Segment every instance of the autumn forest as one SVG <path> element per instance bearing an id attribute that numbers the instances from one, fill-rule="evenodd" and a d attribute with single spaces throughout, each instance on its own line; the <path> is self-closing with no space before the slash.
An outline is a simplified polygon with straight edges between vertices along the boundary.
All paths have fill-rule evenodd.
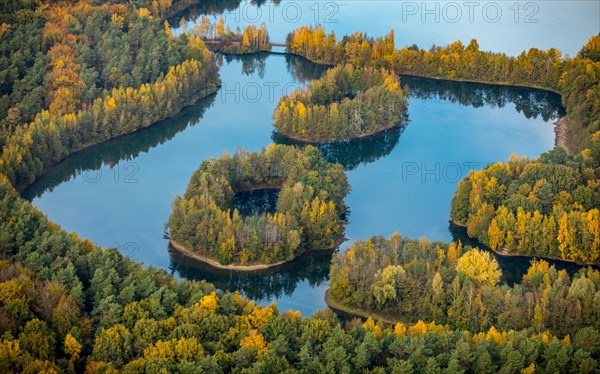
<path id="1" fill-rule="evenodd" d="M 0 0 L 0 357 L 0 373 L 497 373 L 591 373 L 600 371 L 600 55 L 600 34 L 586 36 L 590 39 L 573 57 L 556 49 L 530 49 L 516 55 L 481 50 L 476 39 L 425 49 L 412 43 L 400 48 L 395 30 L 377 38 L 359 30 L 341 37 L 318 23 L 293 25 L 285 40 L 272 39 L 279 32 L 266 23 L 236 23 L 230 13 L 249 5 L 260 9 L 285 6 L 278 1 L 200 0 L 64 1 Z M 266 56 L 278 55 L 286 57 L 288 73 L 297 59 L 313 66 L 309 74 L 294 73 L 298 86 L 258 109 L 269 116 L 272 143 L 250 142 L 206 159 L 190 154 L 196 166 L 179 195 L 169 195 L 171 206 L 161 206 L 164 250 L 219 271 L 225 282 L 212 284 L 200 269 L 190 278 L 173 263 L 163 269 L 143 262 L 117 245 L 107 248 L 62 227 L 23 193 L 28 188 L 84 151 L 101 155 L 111 142 L 134 143 L 136 134 L 151 137 L 147 129 L 173 126 L 179 118 L 210 141 L 217 136 L 205 122 L 195 127 L 186 122 L 191 109 L 209 113 L 225 83 L 230 61 L 242 60 L 244 78 L 264 74 Z M 395 233 L 348 241 L 346 229 L 353 219 L 353 187 L 360 187 L 356 171 L 376 169 L 374 162 L 404 145 L 399 135 L 420 119 L 409 112 L 419 99 L 449 97 L 453 104 L 478 107 L 466 91 L 444 92 L 413 80 L 474 82 L 497 87 L 518 87 L 555 96 L 562 102 L 556 111 L 533 102 L 525 117 L 557 118 L 557 145 L 530 158 L 515 154 L 469 171 L 454 183 L 447 224 L 463 233 L 468 240 L 438 241 Z M 258 299 L 231 284 L 239 271 L 274 283 L 293 267 L 300 281 L 323 290 L 324 298 L 311 316 Z M 121 157 L 129 161 L 173 140 L 179 129 Z M 508 281 L 501 258 L 517 258 L 527 266 L 517 281 Z M 239 199 L 265 193 L 266 209 L 240 209 Z M 316 267 L 313 254 L 328 255 L 320 277 L 305 275 Z M 487 96 L 485 105 L 504 107 L 515 95 Z M 150 193 L 177 182 L 164 180 L 147 188 Z M 229 111 L 230 117 L 202 121 L 239 121 L 240 113 Z M 295 301 L 300 305 L 323 295 L 312 293 Z M 110 206 L 105 194 L 88 196 Z M 226 136 L 240 140 L 247 134 L 230 131 Z M 235 103 L 245 120 L 247 103 Z M 177 158 L 166 167 L 185 169 Z M 350 149 L 365 153 L 353 160 L 348 154 Z M 433 152 L 435 141 L 418 149 Z M 418 199 L 398 192 L 394 199 Z M 144 220 L 146 211 L 127 219 Z M 73 183 L 81 170 L 66 178 Z M 112 210 L 102 220 L 111 221 Z"/>

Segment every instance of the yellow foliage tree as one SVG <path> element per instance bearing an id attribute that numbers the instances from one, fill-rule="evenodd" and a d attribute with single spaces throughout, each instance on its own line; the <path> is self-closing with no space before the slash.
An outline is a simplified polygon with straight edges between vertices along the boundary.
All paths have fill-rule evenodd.
<path id="1" fill-rule="evenodd" d="M 298 112 L 299 117 L 301 118 L 305 117 L 307 111 L 306 107 L 302 102 L 298 102 L 296 107 Z"/>
<path id="2" fill-rule="evenodd" d="M 208 314 L 215 314 L 218 308 L 218 297 L 215 292 L 213 292 L 208 295 L 206 295 L 200 299 L 200 300 L 196 305 L 202 310 L 208 311 Z"/>
<path id="3" fill-rule="evenodd" d="M 139 16 L 142 18 L 147 18 L 152 19 L 151 11 L 149 9 L 145 8 L 139 8 L 138 11 Z"/>
<path id="4" fill-rule="evenodd" d="M 490 247 L 494 250 L 501 250 L 504 243 L 504 234 L 498 225 L 497 221 L 494 217 L 491 222 L 491 223 L 488 229 L 489 243 Z"/>
<path id="5" fill-rule="evenodd" d="M 507 340 L 507 334 L 504 332 L 501 333 L 497 331 L 497 329 L 493 326 L 491 326 L 486 336 L 486 340 L 494 342 L 496 344 L 500 344 L 505 341 Z"/>
<path id="6" fill-rule="evenodd" d="M 263 307 L 259 307 L 254 309 L 248 317 L 250 323 L 253 327 L 258 329 L 262 327 L 273 313 L 274 312 L 273 307 L 261 308 Z"/>
<path id="7" fill-rule="evenodd" d="M 402 323 L 397 323 L 394 327 L 394 334 L 399 337 L 405 336 L 407 331 L 407 330 L 406 326 Z"/>
<path id="8" fill-rule="evenodd" d="M 428 330 L 427 325 L 421 320 L 417 320 L 419 321 L 408 329 L 408 334 L 412 336 L 422 336 L 426 334 Z"/>
<path id="9" fill-rule="evenodd" d="M 79 358 L 82 348 L 81 342 L 80 344 L 75 337 L 74 337 L 70 333 L 66 335 L 64 345 L 64 351 L 66 355 L 71 356 L 72 360 L 76 360 Z"/>
<path id="10" fill-rule="evenodd" d="M 77 341 L 75 337 L 68 333 L 65 338 L 64 345 L 64 353 L 68 356 L 70 356 L 68 364 L 70 374 L 71 373 L 75 373 L 75 362 L 79 359 L 81 352 L 82 348 L 82 344 Z"/>
<path id="11" fill-rule="evenodd" d="M 217 22 L 215 26 L 215 29 L 216 35 L 218 38 L 222 37 L 225 33 L 225 19 L 221 17 Z"/>
<path id="12" fill-rule="evenodd" d="M 464 254 L 458 261 L 457 271 L 482 284 L 493 286 L 497 284 L 501 277 L 501 270 L 496 260 L 487 252 L 476 249 L 472 249 Z"/>
<path id="13" fill-rule="evenodd" d="M 535 369 L 535 365 L 536 364 L 532 363 L 526 368 L 524 368 L 521 370 L 521 374 L 534 374 L 536 370 Z"/>
<path id="14" fill-rule="evenodd" d="M 379 339 L 383 338 L 384 334 L 384 332 L 380 326 L 374 322 L 374 320 L 370 317 L 363 323 L 363 327 L 368 331 L 372 332 L 374 336 L 378 339 Z"/>
<path id="15" fill-rule="evenodd" d="M 249 335 L 243 338 L 240 342 L 240 346 L 248 348 L 252 351 L 259 357 L 266 353 L 267 345 L 263 335 L 257 330 L 253 329 L 254 330 L 250 330 Z"/>
<path id="16" fill-rule="evenodd" d="M 568 225 L 568 217 L 566 211 L 559 220 L 559 227 L 557 239 L 559 243 L 559 249 L 561 253 L 561 258 L 567 258 L 568 254 L 568 250 L 571 245 L 573 240 L 570 229 Z"/>

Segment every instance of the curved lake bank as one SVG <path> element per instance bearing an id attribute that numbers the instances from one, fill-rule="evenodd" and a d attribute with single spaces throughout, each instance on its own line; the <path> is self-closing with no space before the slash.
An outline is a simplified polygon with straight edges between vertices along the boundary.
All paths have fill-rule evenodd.
<path id="1" fill-rule="evenodd" d="M 215 259 L 206 255 L 193 250 L 183 244 L 171 239 L 169 241 L 170 246 L 184 255 L 190 258 L 207 264 L 215 268 L 223 270 L 244 271 L 242 272 L 249 271 L 264 270 L 274 268 L 282 265 L 290 261 L 281 261 L 269 264 L 251 264 L 247 265 L 233 264 L 226 265 L 222 264 Z"/>
<path id="2" fill-rule="evenodd" d="M 367 138 L 373 138 L 379 134 L 384 133 L 391 129 L 396 128 L 402 128 L 406 126 L 405 120 L 401 120 L 400 122 L 396 122 L 382 127 L 376 131 L 365 133 L 354 137 L 342 139 L 338 139 L 332 140 L 326 139 L 304 138 L 299 136 L 295 136 L 291 134 L 281 134 L 275 130 L 274 138 L 280 139 L 286 144 L 294 144 L 299 145 L 304 144 L 317 146 L 321 144 L 332 143 L 337 143 L 350 142 Z"/>
<path id="3" fill-rule="evenodd" d="M 523 275 L 526 274 L 532 260 L 544 259 L 550 266 L 554 266 L 559 270 L 565 270 L 571 275 L 575 274 L 578 270 L 588 265 L 577 264 L 573 262 L 565 260 L 552 258 L 544 258 L 533 256 L 517 255 L 506 255 L 499 252 L 495 251 L 479 242 L 478 240 L 470 238 L 467 234 L 465 227 L 450 223 L 450 230 L 452 233 L 453 241 L 459 241 L 464 245 L 472 247 L 477 247 L 492 253 L 502 269 L 502 280 L 511 285 L 520 282 Z"/>
<path id="4" fill-rule="evenodd" d="M 193 250 L 184 244 L 169 238 L 169 248 L 178 252 L 192 260 L 201 262 L 214 268 L 220 270 L 228 270 L 238 272 L 253 272 L 259 270 L 270 270 L 279 268 L 286 264 L 290 264 L 303 255 L 309 253 L 334 251 L 345 239 L 341 238 L 336 241 L 335 247 L 319 249 L 309 249 L 302 252 L 290 260 L 286 260 L 269 263 L 257 263 L 244 265 L 235 263 L 226 265 L 222 264 L 215 258 L 205 254 Z"/>
<path id="5" fill-rule="evenodd" d="M 324 295 L 324 299 L 327 306 L 339 315 L 347 319 L 359 318 L 364 320 L 370 318 L 371 318 L 375 321 L 380 321 L 389 325 L 394 325 L 399 322 L 393 319 L 374 313 L 349 307 L 341 303 L 330 295 L 329 290 L 327 290 Z"/>
<path id="6" fill-rule="evenodd" d="M 178 276 L 211 281 L 222 289 L 238 289 L 256 301 L 267 303 L 277 300 L 280 310 L 296 309 L 307 315 L 326 306 L 323 299 L 327 284 L 330 253 L 311 253 L 279 268 L 238 274 L 229 270 L 216 270 L 189 260 L 169 248 L 168 240 L 162 237 L 174 196 L 184 192 L 190 177 L 202 160 L 241 148 L 257 151 L 271 142 L 291 142 L 274 136 L 271 116 L 280 96 L 320 76 L 325 68 L 296 57 L 271 54 L 260 54 L 255 56 L 220 56 L 222 84 L 220 92 L 185 110 L 178 116 L 140 131 L 88 149 L 71 156 L 55 166 L 22 193 L 51 219 L 68 231 L 73 231 L 105 247 L 115 247 L 125 254 L 148 265 L 169 269 Z M 411 92 L 406 128 L 394 128 L 367 138 L 318 145 L 327 160 L 343 163 L 353 192 L 345 199 L 350 211 L 345 233 L 350 242 L 380 234 L 387 236 L 396 231 L 412 237 L 426 236 L 433 240 L 453 240 L 448 225 L 450 202 L 458 182 L 471 169 L 481 168 L 488 163 L 506 159 L 514 152 L 534 157 L 551 148 L 555 138 L 552 124 L 561 114 L 560 98 L 550 93 L 531 89 L 447 82 L 418 78 L 404 77 L 401 84 Z M 514 270 L 504 270 L 505 266 L 514 268 L 515 277 L 523 273 L 520 265 L 503 263 L 503 272 L 509 275 Z"/>
<path id="7" fill-rule="evenodd" d="M 313 310 L 322 309 L 328 307 L 320 296 L 324 293 L 328 286 L 329 267 L 334 251 L 306 252 L 295 259 L 276 268 L 247 272 L 241 272 L 217 269 L 199 261 L 195 261 L 170 248 L 170 270 L 182 277 L 187 279 L 204 280 L 213 283 L 218 289 L 240 292 L 253 300 L 261 302 L 266 306 L 273 300 L 278 300 L 279 311 L 291 309 L 300 310 L 306 315 Z M 310 305 L 310 310 L 305 306 Z"/>

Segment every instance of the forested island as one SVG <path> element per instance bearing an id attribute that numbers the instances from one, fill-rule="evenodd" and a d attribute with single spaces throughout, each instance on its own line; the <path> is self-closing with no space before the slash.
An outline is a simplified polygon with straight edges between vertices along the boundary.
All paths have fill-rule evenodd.
<path id="1" fill-rule="evenodd" d="M 468 235 L 477 239 L 492 249 L 504 254 L 556 258 L 586 264 L 600 264 L 600 193 L 599 186 L 600 132 L 592 136 L 591 147 L 575 157 L 568 156 L 562 148 L 557 148 L 541 155 L 539 159 L 527 159 L 514 156 L 506 163 L 496 163 L 480 171 L 471 172 L 467 178 L 460 182 L 452 202 L 451 216 L 455 223 L 466 226 Z"/>
<path id="2" fill-rule="evenodd" d="M 256 304 L 236 292 L 223 291 L 206 282 L 174 278 L 172 272 L 145 266 L 124 256 L 116 249 L 104 249 L 60 228 L 16 191 L 74 152 L 151 125 L 214 93 L 220 85 L 217 67 L 202 38 L 185 29 L 175 37 L 166 19 L 196 3 L 191 1 L 5 1 L 0 8 L 0 262 L 0 372 L 37 373 L 279 372 L 304 373 L 339 372 L 394 373 L 475 372 L 479 373 L 596 372 L 600 369 L 600 273 L 588 267 L 571 276 L 541 260 L 534 262 L 520 284 L 506 285 L 491 253 L 452 244 L 407 239 L 396 234 L 387 239 L 375 237 L 333 257 L 328 303 L 343 312 L 377 318 L 340 320 L 331 310 L 318 311 L 311 317 Z M 459 185 L 452 207 L 453 218 L 483 243 L 502 253 L 564 258 L 571 261 L 598 264 L 598 164 L 600 152 L 600 35 L 594 36 L 575 58 L 563 58 L 558 50 L 541 51 L 534 48 L 516 57 L 480 51 L 476 41 L 423 50 L 415 46 L 394 50 L 394 33 L 375 40 L 359 32 L 340 40 L 319 27 L 303 27 L 288 37 L 288 51 L 321 63 L 353 66 L 354 70 L 422 75 L 437 78 L 539 87 L 560 92 L 567 112 L 565 129 L 572 155 L 557 149 L 531 160 L 514 158 L 473 173 Z M 350 190 L 342 166 L 326 163 L 315 147 L 270 146 L 258 153 L 244 152 L 205 161 L 192 177 L 185 196 L 175 201 L 169 223 L 172 239 L 201 247 L 223 264 L 250 264 L 286 261 L 306 250 L 333 247 L 343 232 L 344 198 Z M 268 187 L 280 189 L 276 214 L 242 218 L 230 209 L 235 192 Z M 265 47 L 266 35 L 252 29 L 223 37 L 243 41 L 229 52 L 242 53 Z M 227 1 L 226 6 L 239 7 L 240 1 Z M 210 9 L 223 4 L 207 0 Z"/>
<path id="3" fill-rule="evenodd" d="M 600 129 L 600 56 L 598 52 L 600 43 L 600 34 L 592 36 L 588 42 L 574 58 L 564 58 L 559 50 L 552 48 L 545 51 L 533 47 L 515 57 L 504 54 L 481 51 L 476 40 L 472 39 L 466 47 L 460 40 L 444 47 L 435 46 L 426 51 L 414 45 L 405 47 L 399 50 L 395 49 L 395 36 L 393 30 L 382 38 L 372 38 L 361 32 L 345 36 L 340 41 L 334 32 L 327 34 L 321 26 L 301 26 L 289 34 L 286 41 L 287 49 L 291 53 L 300 55 L 314 62 L 333 65 L 350 63 L 357 67 L 368 66 L 379 68 L 383 67 L 399 74 L 414 75 L 432 78 L 496 84 L 502 84 L 540 88 L 560 93 L 567 115 L 560 124 L 559 133 L 560 145 L 567 148 L 573 154 L 589 147 L 590 136 Z"/>
<path id="4" fill-rule="evenodd" d="M 218 266 L 240 270 L 251 270 L 291 260 L 307 250 L 332 249 L 339 244 L 343 233 L 344 197 L 349 193 L 349 186 L 341 165 L 327 163 L 315 147 L 298 148 L 290 146 L 272 144 L 256 154 L 238 150 L 232 157 L 226 154 L 220 159 L 205 160 L 191 178 L 184 196 L 175 198 L 169 220 L 170 238 L 175 248 L 191 256 Z M 240 192 L 267 188 L 279 190 L 276 212 L 244 217 L 232 205 L 233 196 Z"/>
<path id="5" fill-rule="evenodd" d="M 571 278 L 566 271 L 558 271 L 543 260 L 534 261 L 520 284 L 511 286 L 501 283 L 501 273 L 498 264 L 491 254 L 477 249 L 463 248 L 461 244 L 432 243 L 426 239 L 411 240 L 394 233 L 389 239 L 374 237 L 364 242 L 356 242 L 346 252 L 334 255 L 330 276 L 331 284 L 328 293 L 328 305 L 351 315 L 373 315 L 394 324 L 394 333 L 401 335 L 419 326 L 423 332 L 448 329 L 464 332 L 476 341 L 485 340 L 504 343 L 512 340 L 513 330 L 530 332 L 531 339 L 504 348 L 500 366 L 496 366 L 491 356 L 485 360 L 491 367 L 477 369 L 486 372 L 505 371 L 509 366 L 518 371 L 531 367 L 533 371 L 569 371 L 567 367 L 585 356 L 586 363 L 576 369 L 586 371 L 599 366 L 596 359 L 581 352 L 573 354 L 573 361 L 555 358 L 548 367 L 549 361 L 540 362 L 527 354 L 535 345 L 534 340 L 549 349 L 553 344 L 561 345 L 550 341 L 561 337 L 563 348 L 584 336 L 597 335 L 598 321 L 597 289 L 600 284 L 600 271 L 584 268 Z"/>
<path id="6" fill-rule="evenodd" d="M 78 150 L 139 129 L 176 114 L 183 108 L 215 92 L 220 84 L 216 65 L 201 39 L 184 34 L 174 39 L 167 23 L 163 26 L 160 16 L 147 8 L 128 6 L 123 4 L 91 6 L 83 1 L 66 7 L 55 5 L 44 11 L 32 9 L 36 6 L 25 2 L 3 17 L 15 25 L 3 29 L 2 38 L 7 57 L 2 60 L 11 75 L 6 75 L 0 94 L 1 142 L 3 146 L 0 169 L 15 186 L 21 187 L 31 183 L 49 166 Z M 23 64 L 23 50 L 31 56 Z"/>
<path id="7" fill-rule="evenodd" d="M 383 69 L 377 69 L 368 67 L 356 68 L 350 64 L 329 69 L 322 78 L 310 82 L 307 88 L 301 89 L 281 98 L 274 115 L 274 126 L 281 135 L 297 140 L 320 142 L 365 137 L 388 129 L 401 123 L 402 116 L 407 109 L 407 101 L 403 95 L 398 76 Z"/>
<path id="8" fill-rule="evenodd" d="M 474 332 L 467 331 L 467 326 L 489 325 L 492 319 L 478 318 L 483 304 L 491 314 L 496 306 L 492 301 L 512 306 L 509 317 L 500 320 L 507 326 L 520 324 L 530 316 L 530 306 L 517 307 L 532 297 L 518 287 L 492 286 L 484 280 L 497 280 L 497 272 L 470 274 L 467 265 L 474 263 L 468 259 L 460 272 L 451 270 L 463 256 L 459 246 L 436 245 L 423 241 L 409 248 L 410 241 L 394 236 L 385 244 L 385 239 L 377 239 L 364 252 L 358 243 L 349 253 L 353 275 L 367 275 L 359 286 L 362 301 L 372 298 L 368 280 L 376 276 L 384 292 L 378 294 L 380 300 L 393 303 L 392 294 L 404 296 L 406 280 L 425 280 L 412 292 L 438 295 L 436 313 L 443 310 L 443 301 L 459 296 L 454 311 L 471 310 L 469 320 L 460 322 L 460 328 L 422 320 L 391 325 L 369 319 L 362 321 L 354 319 L 342 325 L 332 311 L 320 311 L 308 319 L 292 311 L 282 312 L 274 305 L 264 308 L 234 293 L 220 292 L 209 283 L 174 279 L 163 270 L 144 268 L 113 250 L 105 250 L 60 229 L 16 193 L 5 177 L 0 180 L 0 230 L 4 253 L 10 259 L 0 261 L 0 324 L 3 334 L 0 344 L 0 367 L 2 371 L 30 372 L 53 371 L 76 372 L 201 372 L 222 373 L 234 371 L 283 372 L 363 371 L 402 372 L 448 369 L 482 372 L 521 371 L 592 372 L 598 368 L 598 328 L 593 321 L 581 328 L 599 309 L 592 294 L 599 278 L 596 271 L 582 272 L 573 281 L 563 272 L 556 272 L 541 262 L 534 266 L 523 285 L 537 294 L 546 286 L 552 290 L 534 311 L 537 325 L 526 330 L 502 330 L 500 326 Z M 377 272 L 379 264 L 393 264 L 394 271 Z M 334 268 L 344 271 L 341 253 L 334 261 Z M 405 249 L 393 262 L 393 248 Z M 424 297 L 418 303 L 425 309 L 431 300 Z M 374 249 L 388 246 L 391 251 L 379 253 Z M 519 318 L 512 321 L 515 312 Z"/>

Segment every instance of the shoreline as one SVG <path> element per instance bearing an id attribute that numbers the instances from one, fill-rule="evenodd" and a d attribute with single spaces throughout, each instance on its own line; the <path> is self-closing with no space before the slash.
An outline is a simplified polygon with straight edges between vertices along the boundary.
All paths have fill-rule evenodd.
<path id="1" fill-rule="evenodd" d="M 187 257 L 194 260 L 199 261 L 221 270 L 229 270 L 243 272 L 248 272 L 271 269 L 282 266 L 293 261 L 299 257 L 306 253 L 313 252 L 328 251 L 337 248 L 346 239 L 342 236 L 335 242 L 333 247 L 320 249 L 308 249 L 289 260 L 284 260 L 269 264 L 260 264 L 262 263 L 247 265 L 231 264 L 227 265 L 223 265 L 211 256 L 193 251 L 185 245 L 173 239 L 169 239 L 169 243 L 172 248 Z"/>
<path id="2" fill-rule="evenodd" d="M 273 45 L 271 45 L 271 49 L 263 49 L 254 51 L 242 52 L 238 52 L 226 51 L 216 48 L 210 51 L 213 52 L 218 53 L 226 55 L 239 56 L 245 56 L 256 55 L 264 53 L 276 55 L 292 56 L 301 58 L 311 63 L 323 66 L 331 67 L 335 67 L 337 64 L 331 64 L 323 62 L 311 60 L 304 56 L 303 55 L 294 53 L 287 51 L 287 47 L 283 47 L 286 49 L 282 52 L 272 50 Z M 219 42 L 204 41 L 204 42 L 210 50 L 208 43 L 217 43 Z M 427 78 L 426 76 L 422 78 Z"/>
<path id="3" fill-rule="evenodd" d="M 349 141 L 366 138 L 370 137 L 389 130 L 396 127 L 401 127 L 405 122 L 403 117 L 401 121 L 389 126 L 386 126 L 378 130 L 373 132 L 367 133 L 354 137 L 335 139 L 320 139 L 310 138 L 312 139 L 298 137 L 298 136 L 286 134 L 282 133 L 275 129 L 280 136 L 287 138 L 291 140 L 307 144 L 320 144 L 340 142 Z"/>
<path id="4" fill-rule="evenodd" d="M 502 251 L 495 250 L 481 243 L 479 244 L 489 250 L 500 256 L 505 257 L 521 258 L 533 260 L 548 260 L 556 262 L 562 262 L 578 266 L 583 268 L 588 267 L 596 267 L 599 265 L 593 264 L 588 264 L 581 262 L 574 261 L 569 259 L 565 259 L 557 257 L 547 256 L 540 256 L 524 254 L 513 253 Z"/>
<path id="5" fill-rule="evenodd" d="M 548 92 L 556 94 L 562 97 L 561 93 L 554 89 L 540 86 L 523 84 L 507 82 L 496 82 L 475 80 L 458 78 L 454 79 L 445 78 L 429 76 L 408 71 L 400 72 L 395 73 L 401 76 L 406 76 L 419 78 L 430 79 L 440 81 L 469 83 L 502 86 L 506 87 L 525 88 L 534 89 Z"/>
<path id="6" fill-rule="evenodd" d="M 271 53 L 272 46 L 270 44 L 268 49 L 261 49 L 246 51 L 233 50 L 229 50 L 225 48 L 222 48 L 221 41 L 214 41 L 202 40 L 205 44 L 209 51 L 223 54 L 228 55 L 242 55 L 240 56 L 248 55 L 252 55 L 262 53 Z M 236 45 L 233 41 L 230 45 L 237 49 L 236 46 L 240 45 L 238 41 Z"/>
<path id="7" fill-rule="evenodd" d="M 380 321 L 389 325 L 394 325 L 402 321 L 397 320 L 364 310 L 352 308 L 342 304 L 342 303 L 332 297 L 329 293 L 330 289 L 327 289 L 325 293 L 324 300 L 326 304 L 334 313 L 347 317 L 365 319 L 371 318 L 376 321 Z"/>
<path id="8" fill-rule="evenodd" d="M 558 95 L 562 98 L 562 94 L 558 90 L 542 86 L 505 82 L 494 82 L 459 78 L 457 79 L 453 79 L 430 76 L 409 71 L 397 71 L 390 69 L 401 77 L 406 76 L 426 79 L 430 79 L 438 81 L 470 83 L 494 86 L 499 86 L 519 88 L 526 88 L 549 92 Z M 567 139 L 567 132 L 569 125 L 567 114 L 554 122 L 555 138 L 555 145 L 565 149 L 568 155 L 573 155 L 573 150 L 569 145 Z M 308 61 L 319 65 L 332 67 L 330 66 L 336 66 L 318 61 L 310 59 L 302 55 L 288 52 L 286 47 L 286 51 L 282 54 L 287 54 L 301 57 Z M 304 141 L 308 143 L 317 141 L 305 140 L 284 135 L 285 136 L 293 140 Z"/>
<path id="9" fill-rule="evenodd" d="M 555 141 L 555 146 L 563 148 L 566 152 L 570 156 L 574 155 L 573 149 L 569 146 L 568 137 L 567 133 L 570 126 L 569 120 L 566 115 L 560 118 L 554 123 Z"/>
<path id="10" fill-rule="evenodd" d="M 496 82 L 477 80 L 457 78 L 455 79 L 446 78 L 430 76 L 409 71 L 397 71 L 391 68 L 388 70 L 390 70 L 401 76 L 407 76 L 442 81 L 455 82 L 476 83 L 480 84 L 501 86 L 523 88 L 530 88 L 554 93 L 562 96 L 560 92 L 551 88 L 540 86 L 523 84 L 508 82 Z M 286 54 L 302 57 L 308 61 L 317 64 L 327 66 L 336 66 L 336 64 L 330 64 L 310 59 L 302 55 L 294 53 L 288 52 L 286 47 Z"/>
<path id="11" fill-rule="evenodd" d="M 582 267 L 591 267 L 597 265 L 592 264 L 588 264 L 567 259 L 560 258 L 556 257 L 546 256 L 539 256 L 523 254 L 513 253 L 502 251 L 495 250 L 483 244 L 479 244 L 481 245 L 498 255 L 504 257 L 522 258 L 526 259 L 537 260 L 548 260 L 558 262 L 563 262 Z"/>
<path id="12" fill-rule="evenodd" d="M 574 265 L 581 267 L 600 267 L 600 265 L 596 264 L 588 264 L 567 259 L 557 257 L 549 256 L 540 256 L 507 252 L 503 250 L 501 251 L 495 250 L 481 242 L 476 238 L 472 238 L 467 234 L 468 238 L 477 242 L 477 248 L 488 250 L 499 256 L 509 258 L 509 257 L 536 260 L 548 260 L 556 262 L 561 262 Z M 456 222 L 452 219 L 451 224 L 462 229 L 466 229 L 468 227 L 466 225 Z"/>
<path id="13" fill-rule="evenodd" d="M 190 106 L 205 98 L 215 94 L 222 85 L 217 84 L 214 90 L 199 98 L 191 104 L 184 106 L 177 111 L 169 115 L 164 118 L 149 125 L 108 139 L 94 142 L 84 145 L 78 148 L 53 164 L 45 167 L 40 174 L 32 182 L 14 186 L 19 194 L 33 184 L 53 166 L 63 161 L 69 157 L 85 149 L 122 137 L 133 134 L 139 131 L 159 123 L 160 122 L 178 115 L 181 111 Z M 434 77 L 408 72 L 396 73 L 401 76 L 403 75 L 421 78 L 452 82 L 461 82 L 503 86 L 522 88 L 528 88 L 551 92 L 560 95 L 559 92 L 549 88 L 545 88 L 537 86 L 503 82 L 491 82 L 460 79 L 453 79 Z M 563 147 L 571 155 L 571 151 L 566 143 L 566 132 L 569 123 L 565 115 L 555 122 L 556 145 Z M 219 51 L 214 51 L 217 53 L 233 55 L 252 55 L 264 53 L 279 55 L 287 55 L 300 57 L 312 63 L 324 66 L 332 67 L 333 65 L 312 60 L 302 55 L 294 53 L 288 52 L 286 47 L 286 52 L 274 52 L 271 50 L 259 50 L 251 52 L 237 53 L 231 53 Z M 333 140 L 309 140 L 282 134 L 281 135 L 292 140 L 311 144 L 327 142 L 344 141 L 355 139 L 359 139 L 374 135 L 400 125 L 401 124 L 397 124 L 373 133 L 362 135 L 358 137 Z"/>
<path id="14" fill-rule="evenodd" d="M 341 64 L 341 63 L 336 64 L 332 64 L 321 61 L 312 60 L 305 56 L 297 53 L 289 52 L 285 46 L 285 52 L 281 53 L 283 54 L 300 57 L 312 63 L 323 66 L 334 67 Z"/>
<path id="15" fill-rule="evenodd" d="M 269 264 L 241 265 L 229 264 L 231 265 L 224 265 L 220 263 L 216 260 L 207 255 L 201 254 L 193 251 L 189 248 L 183 244 L 176 241 L 172 239 L 169 239 L 170 245 L 176 250 L 188 257 L 205 263 L 213 267 L 224 270 L 245 271 L 250 271 L 263 270 L 275 267 L 280 266 L 288 262 L 289 261 L 280 261 L 275 263 Z"/>
<path id="16" fill-rule="evenodd" d="M 508 87 L 534 89 L 559 95 L 562 99 L 562 95 L 558 90 L 546 87 L 508 82 L 496 82 L 458 78 L 454 79 L 430 76 L 409 71 L 396 71 L 392 70 L 401 77 L 405 76 L 449 82 L 458 82 Z M 566 134 L 569 126 L 569 122 L 566 115 L 554 122 L 555 138 L 555 145 L 563 148 L 570 156 L 574 153 L 568 143 Z M 331 67 L 336 65 L 309 59 L 305 56 L 287 51 L 287 46 L 285 52 L 273 52 L 269 51 L 266 53 L 283 54 L 301 57 L 308 61 L 319 65 Z M 323 140 L 306 139 L 294 137 L 280 133 L 281 135 L 293 140 L 309 143 L 320 143 L 324 142 Z M 369 135 L 354 138 L 338 139 L 337 141 L 349 140 L 354 139 L 358 139 Z M 337 140 L 326 140 L 325 142 L 332 142 Z M 383 130 L 370 134 L 372 135 L 385 130 Z"/>
<path id="17" fill-rule="evenodd" d="M 200 97 L 192 103 L 184 106 L 175 112 L 165 117 L 146 126 L 140 127 L 132 131 L 128 132 L 103 140 L 89 143 L 77 148 L 56 162 L 43 168 L 41 173 L 30 183 L 22 184 L 14 187 L 16 191 L 20 194 L 25 190 L 32 185 L 42 176 L 48 172 L 51 168 L 67 159 L 68 158 L 82 151 L 104 143 L 106 143 L 116 139 L 131 135 L 158 124 L 164 121 L 179 115 L 183 110 L 196 104 L 200 101 L 216 94 L 221 86 L 221 84 L 217 84 L 214 90 L 210 90 L 206 95 Z"/>

